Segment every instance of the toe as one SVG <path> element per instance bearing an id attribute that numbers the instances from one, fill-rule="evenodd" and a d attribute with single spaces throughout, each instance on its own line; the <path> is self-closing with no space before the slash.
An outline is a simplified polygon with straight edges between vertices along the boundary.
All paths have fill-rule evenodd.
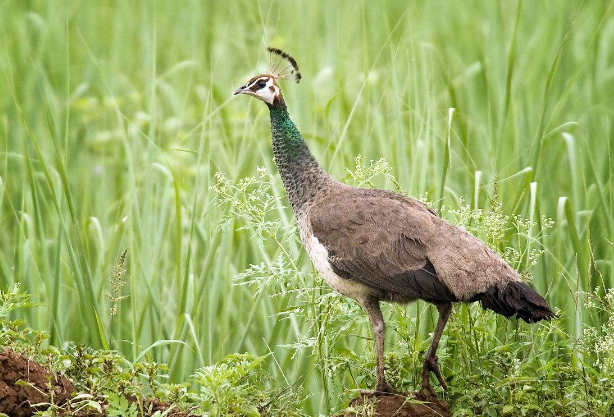
<path id="1" fill-rule="evenodd" d="M 375 390 L 375 394 L 385 395 L 398 394 L 399 392 L 391 386 L 385 381 L 382 382 L 377 384 Z"/>

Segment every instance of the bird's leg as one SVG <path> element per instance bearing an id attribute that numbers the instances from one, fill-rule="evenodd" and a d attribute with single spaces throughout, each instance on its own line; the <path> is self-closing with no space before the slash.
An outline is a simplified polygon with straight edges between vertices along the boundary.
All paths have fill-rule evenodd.
<path id="1" fill-rule="evenodd" d="M 384 373 L 384 350 L 385 330 L 386 326 L 384 320 L 379 304 L 379 300 L 375 299 L 368 299 L 360 303 L 367 312 L 375 338 L 376 358 L 377 358 L 376 379 L 377 381 L 375 389 L 375 393 L 397 393 L 386 381 Z"/>
<path id="2" fill-rule="evenodd" d="M 436 353 L 439 342 L 446 324 L 450 316 L 452 305 L 451 303 L 437 304 L 439 315 L 438 321 L 433 336 L 432 341 L 426 354 L 421 374 L 422 382 L 422 387 L 420 393 L 423 396 L 429 394 L 436 397 L 436 393 L 429 380 L 429 372 L 432 371 L 435 375 L 443 388 L 447 391 L 447 386 L 438 366 Z"/>

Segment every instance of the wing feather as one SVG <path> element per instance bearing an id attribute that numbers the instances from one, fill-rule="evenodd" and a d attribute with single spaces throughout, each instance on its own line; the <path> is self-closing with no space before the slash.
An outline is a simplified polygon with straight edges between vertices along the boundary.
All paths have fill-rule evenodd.
<path id="1" fill-rule="evenodd" d="M 327 248 L 330 263 L 336 274 L 342 277 L 385 292 L 411 298 L 418 298 L 434 302 L 456 300 L 449 288 L 442 282 L 427 255 L 428 251 L 425 242 L 429 241 L 427 233 L 434 228 L 428 227 L 435 214 L 424 205 L 414 200 L 387 191 L 349 188 L 342 189 L 340 193 L 331 193 L 318 200 L 308 212 L 312 234 Z"/>

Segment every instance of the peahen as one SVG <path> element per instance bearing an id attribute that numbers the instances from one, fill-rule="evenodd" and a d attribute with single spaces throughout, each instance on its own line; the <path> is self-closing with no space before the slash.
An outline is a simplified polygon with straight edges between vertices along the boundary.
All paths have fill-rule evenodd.
<path id="1" fill-rule="evenodd" d="M 299 131 L 291 119 L 277 80 L 294 78 L 297 83 L 301 77 L 295 59 L 279 49 L 269 48 L 269 52 L 279 60 L 267 74 L 257 75 L 234 91 L 234 95 L 247 94 L 264 102 L 269 106 L 274 158 L 298 223 L 301 240 L 316 269 L 334 290 L 357 301 L 367 312 L 375 336 L 377 361 L 375 390 L 378 394 L 396 392 L 387 382 L 384 373 L 384 351 L 385 325 L 379 302 L 407 303 L 420 299 L 434 304 L 438 308 L 439 318 L 421 371 L 422 395 L 436 395 L 429 379 L 429 372 L 433 372 L 444 389 L 448 389 L 438 366 L 436 354 L 437 347 L 455 302 L 480 302 L 483 308 L 492 310 L 508 318 L 514 316 L 531 323 L 556 317 L 544 298 L 522 281 L 520 275 L 480 240 L 466 231 L 443 220 L 432 210 L 415 199 L 386 190 L 357 188 L 340 183 L 323 170 L 309 150 Z"/>

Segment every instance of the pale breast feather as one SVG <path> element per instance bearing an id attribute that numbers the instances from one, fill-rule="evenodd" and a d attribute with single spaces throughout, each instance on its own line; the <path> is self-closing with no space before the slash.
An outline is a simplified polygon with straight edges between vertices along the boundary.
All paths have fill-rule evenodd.
<path id="1" fill-rule="evenodd" d="M 355 299 L 362 299 L 374 293 L 373 289 L 355 281 L 349 280 L 338 275 L 334 270 L 329 260 L 328 251 L 310 231 L 308 228 L 301 228 L 301 238 L 308 254 L 315 268 L 319 273 L 327 284 L 337 292 Z"/>

